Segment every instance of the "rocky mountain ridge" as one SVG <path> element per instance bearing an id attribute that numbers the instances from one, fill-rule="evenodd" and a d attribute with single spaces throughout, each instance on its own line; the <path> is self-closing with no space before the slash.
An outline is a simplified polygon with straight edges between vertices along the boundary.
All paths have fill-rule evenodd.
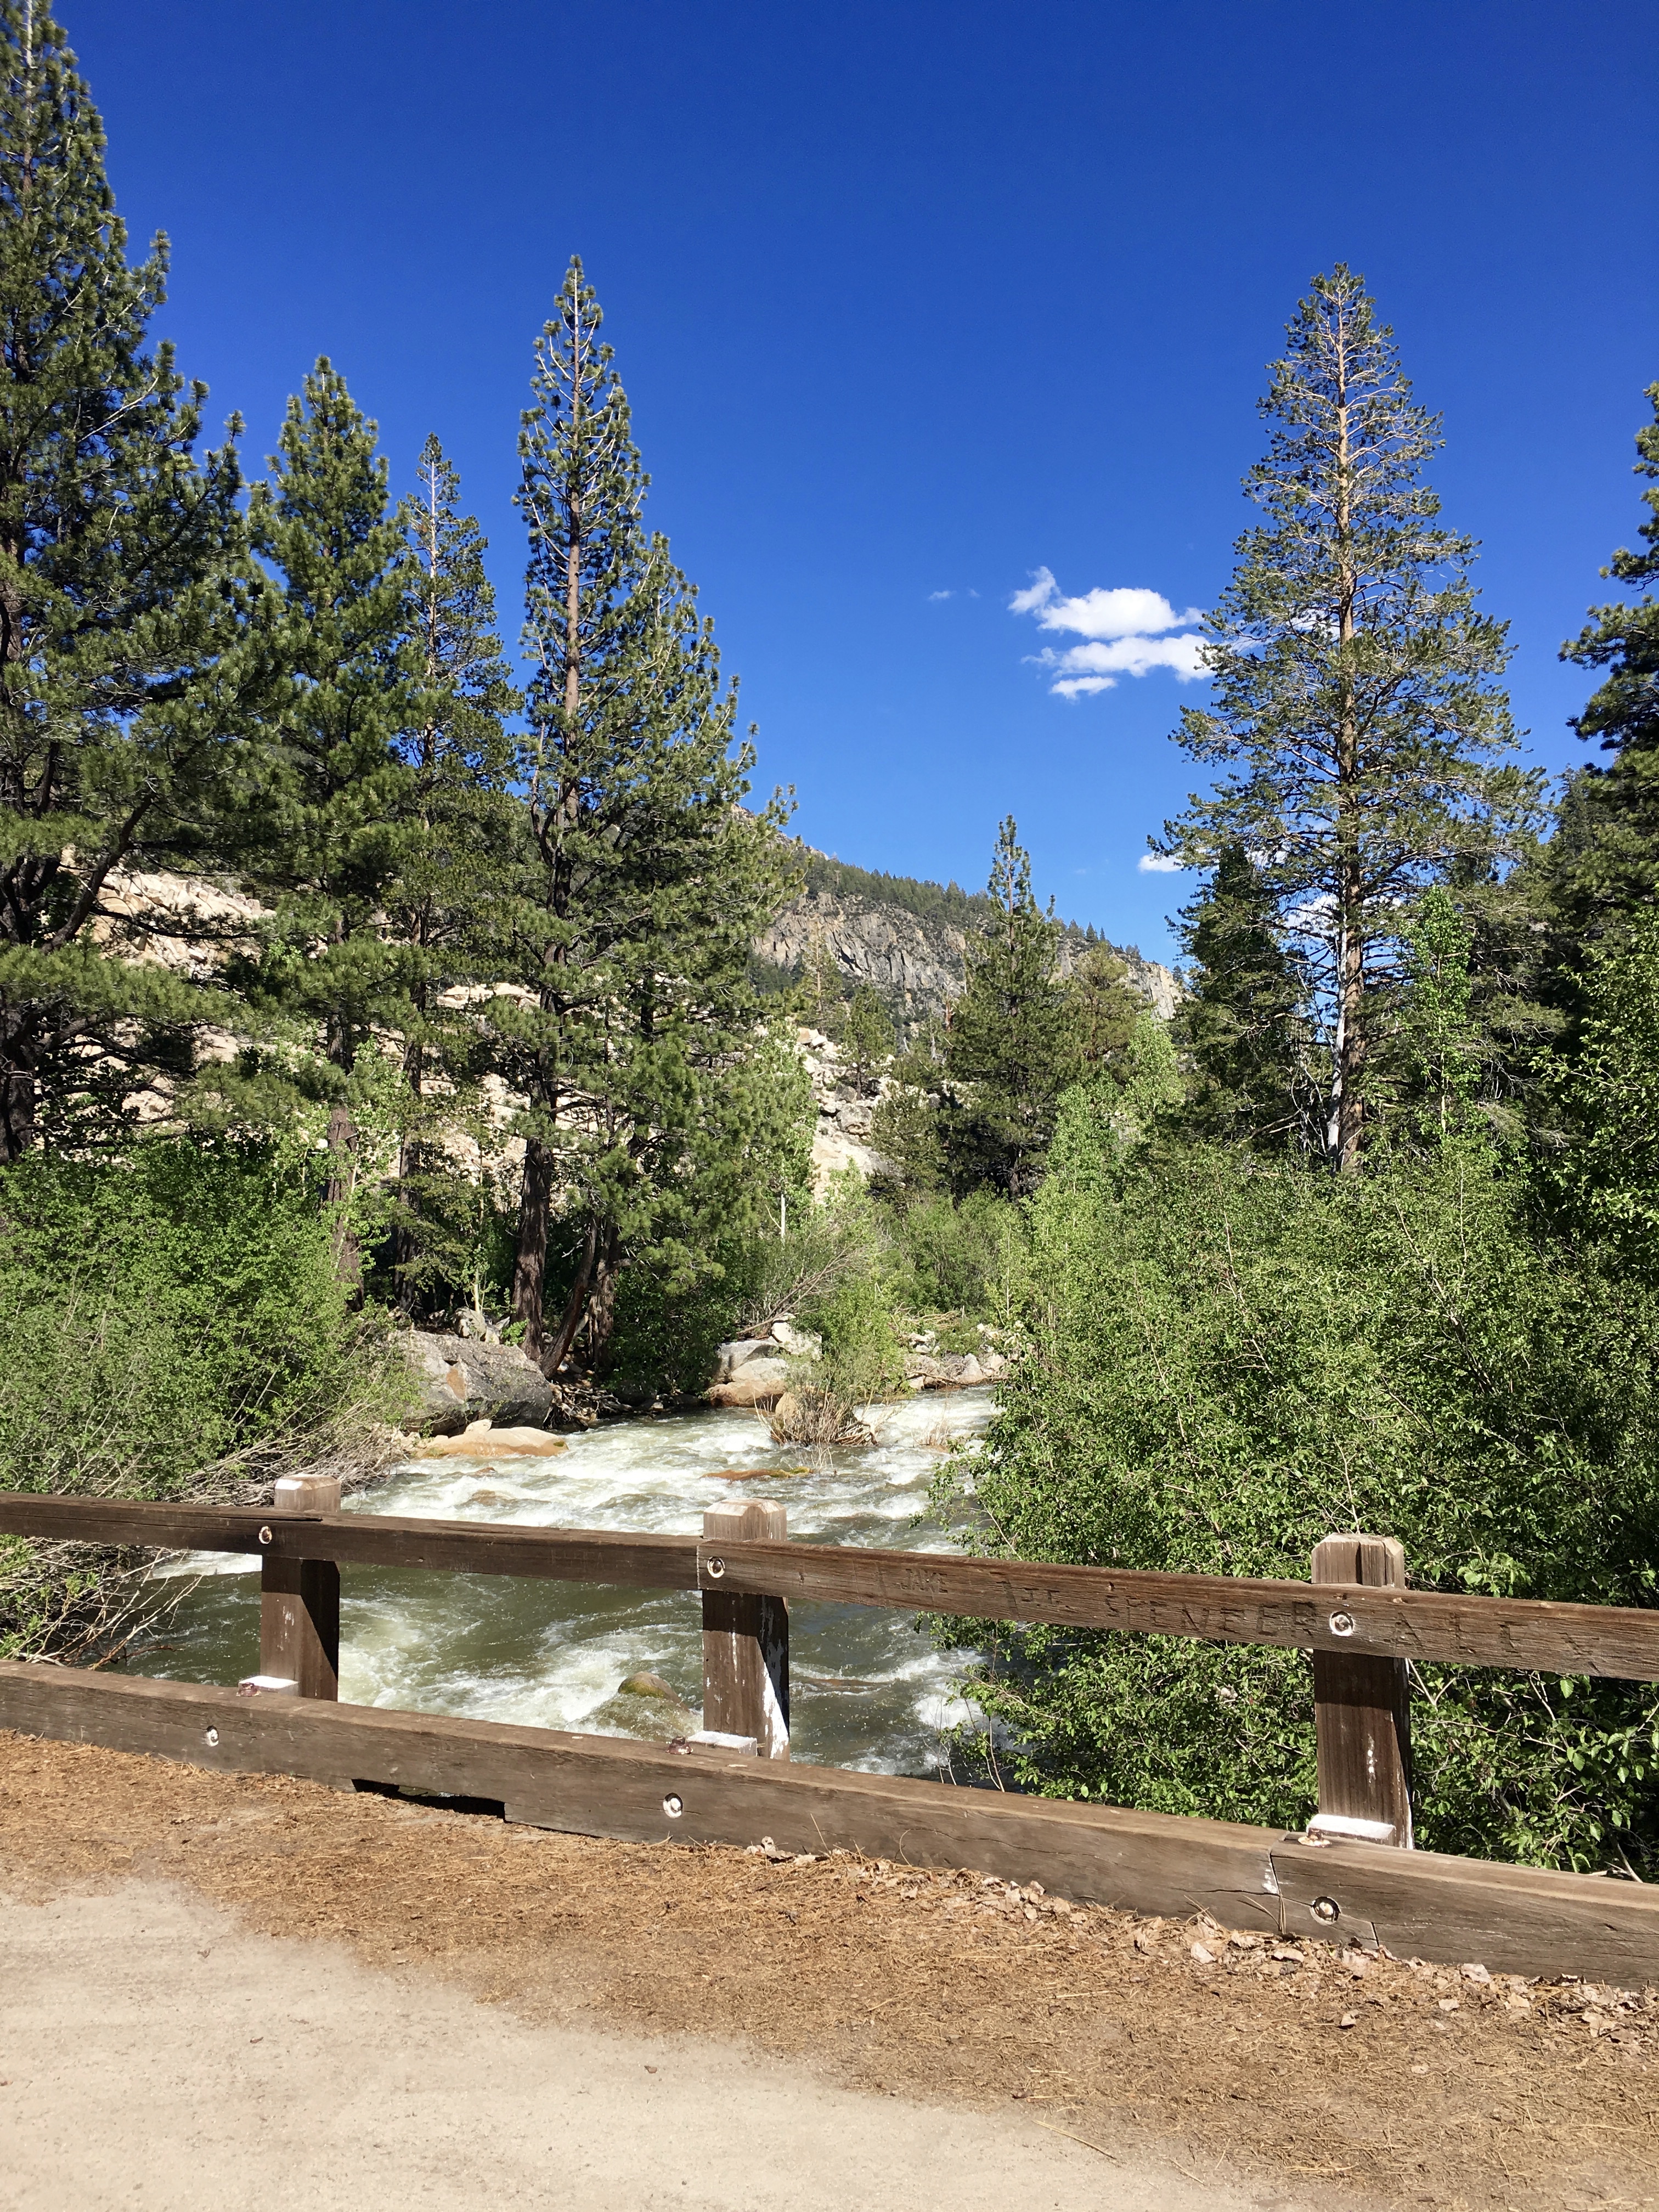
<path id="1" fill-rule="evenodd" d="M 769 969 L 793 975 L 810 974 L 819 963 L 846 993 L 865 984 L 875 990 L 894 1018 L 909 1031 L 943 1018 L 946 1006 L 964 988 L 968 932 L 950 919 L 923 916 L 895 902 L 811 886 L 782 913 L 757 941 L 757 957 Z M 1146 959 L 1135 947 L 1107 947 L 1124 965 L 1126 982 L 1165 1021 L 1173 1016 L 1182 994 L 1179 981 L 1170 967 Z M 1069 972 L 1090 947 L 1084 930 L 1066 924 L 1060 939 L 1061 971 Z"/>

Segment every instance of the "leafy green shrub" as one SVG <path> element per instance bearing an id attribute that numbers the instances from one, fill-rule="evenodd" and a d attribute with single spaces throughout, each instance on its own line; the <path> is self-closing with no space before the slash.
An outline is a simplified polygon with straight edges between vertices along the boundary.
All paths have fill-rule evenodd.
<path id="1" fill-rule="evenodd" d="M 653 1389 L 691 1394 L 706 1387 L 714 1372 L 716 1346 L 738 1333 L 740 1316 L 757 1265 L 756 1238 L 731 1240 L 713 1249 L 706 1273 L 690 1293 L 668 1269 L 644 1261 L 625 1269 L 618 1283 L 613 1382 L 618 1387 L 648 1385 Z"/>
<path id="2" fill-rule="evenodd" d="M 1626 1266 L 1659 1284 L 1659 909 L 1633 914 L 1627 927 L 1590 952 L 1583 1032 L 1575 1061 L 1557 1075 L 1554 1089 L 1578 1135 L 1561 1165 L 1560 1178 L 1577 1216 L 1618 1249 Z"/>
<path id="3" fill-rule="evenodd" d="M 313 1431 L 336 1417 L 365 1386 L 364 1327 L 347 1312 L 307 1164 L 280 1152 L 161 1140 L 139 1146 L 127 1161 L 80 1162 L 32 1154 L 0 1174 L 0 1330 L 9 1351 L 0 1377 L 0 1482 L 13 1488 L 176 1495 L 197 1471 L 229 1455 Z"/>
<path id="4" fill-rule="evenodd" d="M 1021 1211 L 991 1190 L 975 1191 L 957 1205 L 942 1194 L 912 1206 L 896 1223 L 897 1251 L 896 1296 L 915 1312 L 957 1312 L 977 1318 L 1007 1322 L 1018 1295 L 1026 1237 Z"/>
<path id="5" fill-rule="evenodd" d="M 1123 1143 L 1083 1094 L 1073 1094 L 1033 1218 L 1030 1355 L 1018 1365 L 978 1465 L 948 1472 L 944 1486 L 978 1511 L 981 1542 L 1037 1559 L 1306 1579 L 1312 1545 L 1327 1533 L 1358 1528 L 1399 1537 L 1416 1586 L 1650 1607 L 1659 1596 L 1659 1302 L 1644 1285 L 1536 1229 L 1525 1189 L 1476 1144 L 1374 1162 L 1363 1176 L 1333 1176 L 1218 1147 Z M 1037 1791 L 1254 1821 L 1299 1823 L 1315 1806 L 1310 1668 L 1304 1654 L 1058 1630 L 962 1629 L 945 1632 L 990 1650 L 975 1696 L 1016 1736 L 1018 1778 Z M 1434 1666 L 1415 1670 L 1413 1717 L 1419 1837 L 1428 1846 L 1539 1863 L 1659 1869 L 1659 1705 L 1649 1686 Z"/>

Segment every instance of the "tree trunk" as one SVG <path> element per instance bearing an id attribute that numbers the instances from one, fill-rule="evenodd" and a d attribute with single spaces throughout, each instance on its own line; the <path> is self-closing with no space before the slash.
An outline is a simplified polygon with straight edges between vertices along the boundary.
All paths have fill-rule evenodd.
<path id="1" fill-rule="evenodd" d="M 32 1058 L 23 1036 L 23 1023 L 15 1018 L 0 1018 L 0 1164 L 9 1164 L 20 1158 L 33 1146 L 35 1138 L 36 1084 Z"/>
<path id="2" fill-rule="evenodd" d="M 614 1225 L 607 1223 L 598 1242 L 598 1249 L 592 1269 L 585 1317 L 586 1366 L 591 1373 L 604 1375 L 614 1363 L 610 1348 L 615 1323 L 616 1297 L 622 1264 L 619 1234 Z"/>
<path id="3" fill-rule="evenodd" d="M 1351 659 L 1358 586 L 1352 546 L 1352 463 L 1345 332 L 1339 329 L 1336 404 L 1337 453 L 1334 507 L 1338 543 L 1338 641 L 1341 702 L 1337 733 L 1336 862 L 1334 903 L 1337 929 L 1337 952 L 1334 980 L 1336 1012 L 1333 1079 L 1337 1169 L 1345 1174 L 1358 1171 L 1364 1105 L 1360 1080 L 1365 1051 L 1364 1013 L 1364 884 L 1359 829 L 1361 799 L 1358 720 Z"/>
<path id="4" fill-rule="evenodd" d="M 543 1304 L 547 1243 L 555 1164 L 552 1149 L 533 1135 L 526 1140 L 522 1175 L 520 1205 L 511 1307 L 515 1319 L 524 1325 L 524 1346 L 531 1358 L 539 1360 L 544 1349 L 544 1326 Z"/>
<path id="5" fill-rule="evenodd" d="M 337 1278 L 352 1290 L 352 1305 L 362 1304 L 362 1253 L 350 1214 L 357 1181 L 358 1138 L 351 1112 L 344 1102 L 337 1102 L 331 1110 L 326 1138 L 331 1163 L 325 1203 L 331 1220 L 331 1244 Z"/>
<path id="6" fill-rule="evenodd" d="M 1360 1166 L 1364 1103 L 1361 1082 L 1366 1045 L 1363 1013 L 1364 988 L 1364 945 L 1360 926 L 1360 866 L 1357 854 L 1344 862 L 1343 925 L 1338 984 L 1340 1012 L 1338 1041 L 1338 1169 L 1342 1173 L 1356 1173 Z"/>
<path id="7" fill-rule="evenodd" d="M 583 1243 L 582 1252 L 557 1332 L 544 1347 L 540 1364 L 550 1382 L 556 1376 L 569 1352 L 586 1310 L 597 1249 L 598 1219 L 590 1217 Z"/>

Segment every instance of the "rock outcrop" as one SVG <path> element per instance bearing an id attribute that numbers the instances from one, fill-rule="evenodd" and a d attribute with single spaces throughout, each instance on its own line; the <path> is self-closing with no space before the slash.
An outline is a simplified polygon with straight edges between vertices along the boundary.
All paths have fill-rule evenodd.
<path id="1" fill-rule="evenodd" d="M 459 1436 L 474 1421 L 486 1420 L 501 1426 L 544 1426 L 555 1410 L 555 1396 L 545 1377 L 520 1347 L 453 1334 L 410 1330 L 400 1340 L 419 1386 L 419 1398 L 407 1425 L 438 1435 Z"/>
<path id="2" fill-rule="evenodd" d="M 709 1402 L 719 1406 L 768 1407 L 775 1405 L 787 1389 L 789 1378 L 788 1359 L 817 1360 L 822 1355 L 822 1340 L 812 1332 L 796 1328 L 789 1320 L 779 1319 L 766 1336 L 733 1340 L 716 1346 L 716 1377 L 707 1395 Z"/>
<path id="3" fill-rule="evenodd" d="M 808 890 L 791 904 L 757 942 L 758 956 L 776 968 L 808 973 L 820 961 L 849 988 L 866 984 L 876 991 L 894 1017 L 911 1029 L 943 1018 L 946 1005 L 964 988 L 967 933 L 947 921 L 923 918 L 896 904 L 824 890 Z M 1169 968 L 1144 957 L 1135 947 L 1109 947 L 1125 968 L 1125 981 L 1164 1020 L 1172 1018 L 1182 994 L 1178 980 Z M 1089 948 L 1084 931 L 1068 924 L 1060 936 L 1060 957 L 1062 972 L 1069 972 Z"/>

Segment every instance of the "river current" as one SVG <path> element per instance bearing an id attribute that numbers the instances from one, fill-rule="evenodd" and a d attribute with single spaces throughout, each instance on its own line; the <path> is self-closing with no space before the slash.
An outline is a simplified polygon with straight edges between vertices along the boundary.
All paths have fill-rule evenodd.
<path id="1" fill-rule="evenodd" d="M 412 1461 L 346 1504 L 355 1513 L 672 1534 L 700 1534 L 703 1510 L 759 1499 L 787 1506 L 791 1539 L 883 1548 L 947 1549 L 950 1539 L 925 1518 L 929 1483 L 947 1449 L 973 1448 L 992 1414 L 992 1392 L 975 1389 L 867 1409 L 877 1443 L 809 1466 L 800 1447 L 777 1447 L 752 1412 L 721 1410 L 629 1420 L 577 1435 L 556 1457 Z M 630 1703 L 616 1695 L 623 1679 L 642 1670 L 658 1674 L 695 1711 L 701 1701 L 701 1610 L 696 1595 L 349 1566 L 343 1570 L 340 1693 L 344 1701 L 580 1731 L 627 1732 Z M 968 1717 L 951 1691 L 966 1655 L 939 1652 L 907 1613 L 799 1602 L 791 1607 L 792 1756 L 869 1771 L 925 1774 L 940 1771 L 946 1731 Z M 165 1571 L 199 1578 L 129 1668 L 143 1674 L 229 1684 L 258 1668 L 258 1561 L 241 1555 L 200 1554 Z"/>

